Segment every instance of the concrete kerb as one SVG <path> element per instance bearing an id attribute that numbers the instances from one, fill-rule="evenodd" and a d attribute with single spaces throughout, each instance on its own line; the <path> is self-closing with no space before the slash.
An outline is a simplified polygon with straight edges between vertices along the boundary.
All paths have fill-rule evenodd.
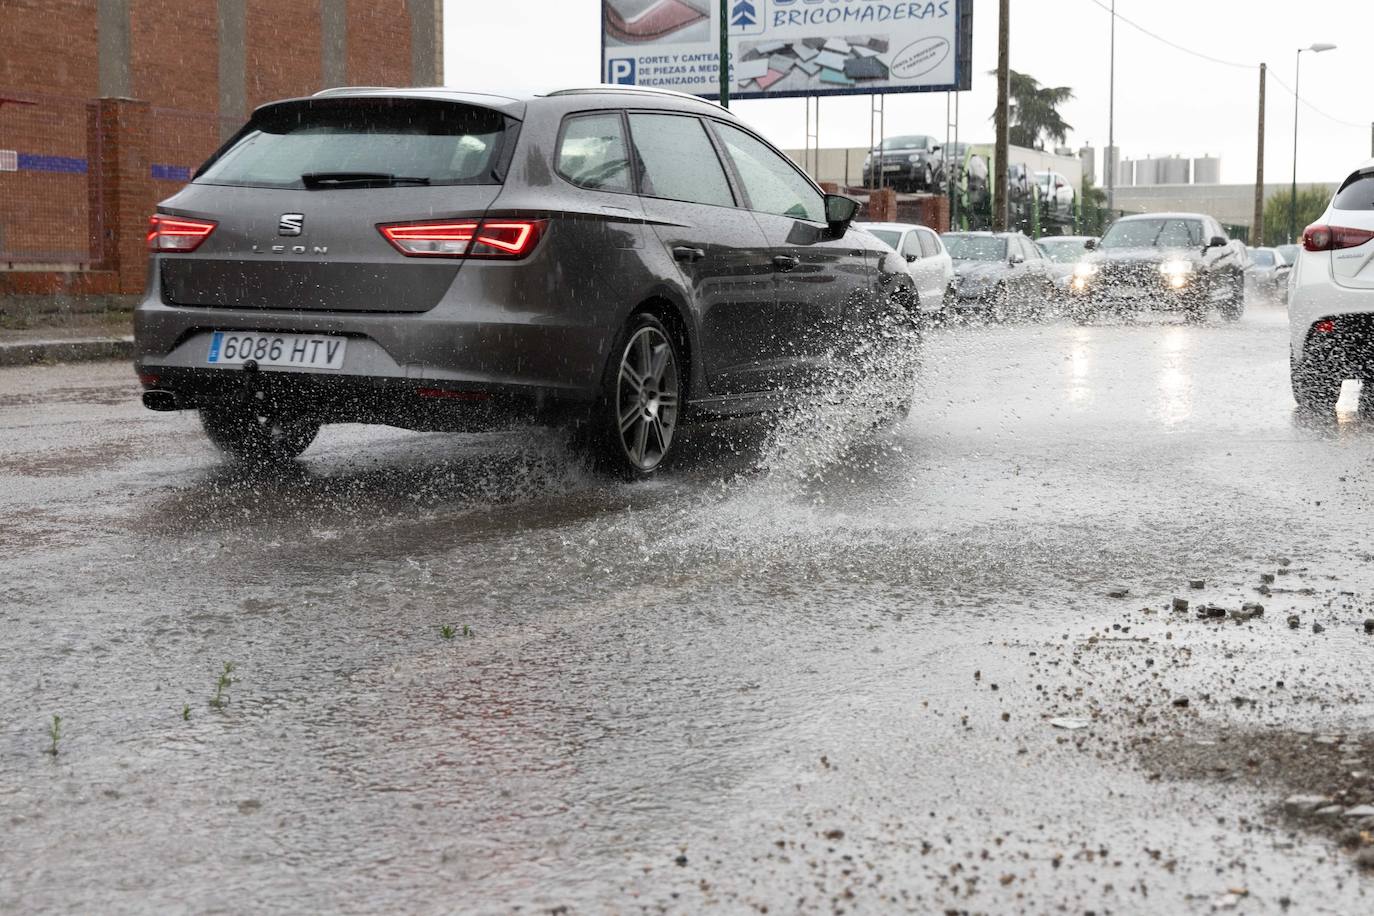
<path id="1" fill-rule="evenodd" d="M 0 368 L 69 362 L 132 359 L 134 348 L 133 336 L 121 337 L 80 338 L 49 340 L 33 340 L 18 342 L 0 343 Z"/>

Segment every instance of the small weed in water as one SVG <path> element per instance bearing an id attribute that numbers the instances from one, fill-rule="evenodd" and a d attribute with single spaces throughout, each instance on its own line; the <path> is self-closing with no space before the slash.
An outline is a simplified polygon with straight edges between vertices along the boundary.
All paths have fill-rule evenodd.
<path id="1" fill-rule="evenodd" d="M 210 701 L 210 706 L 217 709 L 222 709 L 229 701 L 226 691 L 233 683 L 231 676 L 235 668 L 233 662 L 225 662 L 216 684 L 214 695 Z"/>
<path id="2" fill-rule="evenodd" d="M 464 623 L 462 635 L 466 638 L 472 638 L 474 634 L 470 627 Z"/>
<path id="3" fill-rule="evenodd" d="M 54 714 L 49 728 L 50 746 L 46 752 L 56 758 L 59 752 L 60 730 L 61 716 Z"/>
<path id="4" fill-rule="evenodd" d="M 456 633 L 453 627 L 445 624 L 441 629 L 441 635 L 444 640 L 451 640 L 455 637 Z"/>
<path id="5" fill-rule="evenodd" d="M 183 709 L 181 715 L 184 721 L 189 721 L 190 717 L 190 709 L 189 704 L 184 704 Z"/>

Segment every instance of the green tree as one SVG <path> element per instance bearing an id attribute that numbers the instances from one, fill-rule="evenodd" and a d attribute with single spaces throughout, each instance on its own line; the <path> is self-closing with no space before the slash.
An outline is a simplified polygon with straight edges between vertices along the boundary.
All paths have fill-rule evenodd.
<path id="1" fill-rule="evenodd" d="M 1291 205 L 1292 201 L 1291 189 L 1274 192 L 1265 202 L 1263 213 L 1264 241 L 1266 245 L 1276 245 L 1289 241 Z M 1325 186 L 1299 189 L 1297 196 L 1297 211 L 1296 230 L 1300 236 L 1305 227 L 1316 221 L 1325 210 L 1331 198 L 1331 190 Z"/>
<path id="2" fill-rule="evenodd" d="M 1012 70 L 1009 74 L 1009 90 L 1010 102 L 1008 136 L 1010 144 L 1028 148 L 1044 148 L 1048 140 L 1064 143 L 1071 127 L 1059 114 L 1058 107 L 1075 97 L 1070 87 L 1042 87 L 1038 81 L 1028 75 Z"/>
<path id="3" fill-rule="evenodd" d="M 1084 235 L 1100 236 L 1106 229 L 1108 215 L 1106 209 L 1106 193 L 1085 176 L 1081 192 L 1082 200 L 1082 219 L 1079 232 Z"/>

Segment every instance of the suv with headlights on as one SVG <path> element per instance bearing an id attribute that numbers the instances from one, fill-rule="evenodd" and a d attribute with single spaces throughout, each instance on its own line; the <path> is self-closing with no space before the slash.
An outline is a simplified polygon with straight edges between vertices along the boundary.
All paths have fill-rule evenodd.
<path id="1" fill-rule="evenodd" d="M 943 160 L 939 154 L 940 147 L 933 138 L 927 135 L 904 135 L 885 139 L 881 143 L 876 156 L 871 153 L 865 157 L 863 165 L 864 187 L 890 187 L 895 190 L 924 191 L 936 188 L 943 180 Z"/>
<path id="2" fill-rule="evenodd" d="M 1068 288 L 1072 315 L 1083 323 L 1105 312 L 1120 313 L 1144 308 L 1182 312 L 1188 320 L 1203 321 L 1209 309 L 1216 308 L 1226 320 L 1236 321 L 1244 312 L 1244 271 L 1249 262 L 1242 243 L 1229 238 L 1212 217 L 1194 213 L 1162 213 L 1125 216 L 1113 224 L 1097 243 L 1088 243 L 1089 252 L 1076 263 Z"/>
<path id="3" fill-rule="evenodd" d="M 605 86 L 534 94 L 490 94 L 442 89 L 340 89 L 265 105 L 150 218 L 151 282 L 135 314 L 136 360 L 145 405 L 154 410 L 197 409 L 210 440 L 233 457 L 276 460 L 301 454 L 325 423 L 380 423 L 420 430 L 473 430 L 519 422 L 567 422 L 607 465 L 633 475 L 652 474 L 670 454 L 682 422 L 775 409 L 787 393 L 816 385 L 851 348 L 892 340 L 892 366 L 908 365 L 914 335 L 890 333 L 892 324 L 913 328 L 911 278 L 902 259 L 868 233 L 850 229 L 856 202 L 822 192 L 800 169 L 723 107 L 675 92 Z M 899 402 L 911 392 L 894 384 Z"/>

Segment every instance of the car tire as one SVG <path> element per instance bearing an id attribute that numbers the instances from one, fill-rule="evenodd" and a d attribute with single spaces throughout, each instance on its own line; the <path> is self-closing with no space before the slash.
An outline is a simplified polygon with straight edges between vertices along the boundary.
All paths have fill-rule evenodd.
<path id="1" fill-rule="evenodd" d="M 1220 311 L 1223 319 L 1228 322 L 1235 322 L 1243 316 L 1245 309 L 1245 286 L 1243 277 L 1238 277 L 1232 281 L 1232 295 L 1221 307 Z"/>
<path id="2" fill-rule="evenodd" d="M 202 408 L 198 411 L 205 434 L 219 450 L 234 460 L 251 463 L 272 463 L 292 460 L 304 452 L 315 439 L 321 427 L 319 422 L 302 418 L 286 418 L 264 414 L 243 405 L 223 405 Z"/>
<path id="3" fill-rule="evenodd" d="M 1004 323 L 1011 317 L 1012 307 L 1012 295 L 1009 285 L 1004 283 L 996 287 L 988 297 L 986 311 L 987 321 L 994 323 Z"/>
<path id="4" fill-rule="evenodd" d="M 1300 365 L 1290 364 L 1290 376 L 1293 395 L 1301 412 L 1312 414 L 1328 414 L 1332 412 L 1339 399 L 1344 378 L 1328 366 L 1319 364 L 1310 359 Z"/>
<path id="5" fill-rule="evenodd" d="M 643 311 L 632 316 L 615 340 L 603 379 L 602 389 L 587 430 L 591 455 L 598 470 L 631 480 L 650 477 L 668 462 L 677 439 L 685 389 L 680 348 L 674 333 L 654 315 Z"/>

